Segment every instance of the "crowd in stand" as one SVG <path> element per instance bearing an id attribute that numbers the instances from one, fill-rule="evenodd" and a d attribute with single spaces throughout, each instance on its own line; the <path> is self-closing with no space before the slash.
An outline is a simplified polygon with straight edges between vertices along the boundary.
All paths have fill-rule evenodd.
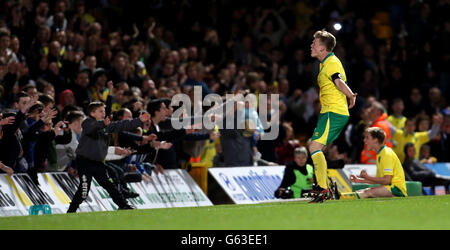
<path id="1" fill-rule="evenodd" d="M 116 0 L 83 1 L 78 0 L 1 1 L 0 26 L 0 126 L 0 169 L 7 173 L 29 173 L 37 183 L 36 172 L 67 171 L 76 177 L 77 167 L 73 163 L 83 120 L 86 116 L 89 103 L 96 101 L 104 102 L 113 121 L 136 118 L 144 111 L 150 114 L 151 120 L 138 130 L 111 135 L 112 155 L 124 156 L 107 160 L 110 172 L 120 182 L 125 171 L 138 171 L 144 180 L 150 178 L 152 172 L 182 167 L 186 162 L 203 162 L 209 166 L 249 166 L 259 159 L 270 164 L 282 165 L 294 159 L 294 149 L 307 143 L 315 127 L 320 107 L 316 77 L 320 63 L 310 57 L 310 46 L 315 30 L 327 29 L 337 37 L 336 54 L 345 67 L 348 83 L 358 95 L 356 106 L 350 110 L 350 120 L 345 131 L 327 151 L 328 160 L 342 160 L 346 163 L 373 163 L 373 152 L 365 152 L 362 133 L 367 126 L 381 126 L 388 135 L 387 145 L 394 148 L 401 160 L 412 160 L 406 150 L 409 142 L 415 146 L 415 158 L 422 163 L 450 162 L 450 71 L 450 20 L 445 18 L 450 6 L 449 1 L 397 1 L 391 4 L 384 1 L 369 2 L 352 0 L 320 1 L 299 0 L 259 1 L 257 6 L 243 1 L 151 1 L 138 3 Z M 173 95 L 182 93 L 192 96 L 195 85 L 201 87 L 203 97 L 212 93 L 220 95 L 243 93 L 264 94 L 279 94 L 279 134 L 276 140 L 259 140 L 265 129 L 173 129 L 170 118 L 178 107 L 170 105 Z M 246 118 L 253 113 L 247 109 Z"/>

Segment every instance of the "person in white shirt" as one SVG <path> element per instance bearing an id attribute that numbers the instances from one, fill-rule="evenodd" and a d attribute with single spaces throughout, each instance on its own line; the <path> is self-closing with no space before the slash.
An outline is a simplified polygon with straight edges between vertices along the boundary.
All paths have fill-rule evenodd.
<path id="1" fill-rule="evenodd" d="M 62 145 L 63 144 L 56 144 L 57 160 L 57 169 L 53 170 L 58 172 L 67 170 L 70 173 L 74 174 L 73 168 L 72 170 L 71 165 L 72 160 L 74 160 L 76 155 L 75 151 L 78 145 L 78 141 L 81 134 L 82 130 L 81 124 L 84 119 L 84 114 L 80 111 L 72 111 L 67 114 L 66 119 L 67 125 L 70 130 L 72 134 L 72 139 L 70 143 Z"/>

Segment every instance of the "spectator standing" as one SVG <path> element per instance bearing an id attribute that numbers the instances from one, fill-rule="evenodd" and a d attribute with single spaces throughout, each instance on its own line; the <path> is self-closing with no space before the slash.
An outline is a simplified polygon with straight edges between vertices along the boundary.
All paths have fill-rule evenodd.
<path id="1" fill-rule="evenodd" d="M 119 207 L 119 209 L 134 209 L 127 202 L 114 185 L 108 180 L 104 161 L 107 154 L 109 137 L 107 133 L 116 132 L 134 129 L 141 125 L 145 122 L 149 121 L 150 117 L 148 113 L 141 114 L 140 117 L 129 121 L 128 120 L 112 122 L 109 117 L 105 117 L 105 108 L 103 103 L 99 102 L 94 102 L 89 104 L 87 111 L 88 117 L 82 124 L 83 131 L 76 152 L 77 156 L 75 161 L 78 171 L 80 182 L 79 186 L 69 206 L 68 213 L 76 212 L 80 204 L 87 198 L 93 176 L 101 186 L 107 190 L 113 200 Z"/>
<path id="2" fill-rule="evenodd" d="M 425 105 L 422 94 L 419 88 L 415 87 L 410 90 L 410 92 L 409 99 L 405 101 L 405 111 L 404 113 L 406 117 L 414 117 L 420 114 L 425 114 Z"/>
<path id="3" fill-rule="evenodd" d="M 270 42 L 273 47 L 277 47 L 280 42 L 282 37 L 287 30 L 286 24 L 282 17 L 276 12 L 271 10 L 263 10 L 262 15 L 257 22 L 254 28 L 254 32 L 258 42 L 265 38 L 267 38 Z"/>
<path id="4" fill-rule="evenodd" d="M 423 132 L 416 132 L 416 118 L 409 118 L 406 122 L 404 130 L 398 130 L 391 126 L 392 137 L 396 142 L 394 149 L 400 160 L 403 162 L 405 158 L 404 149 L 405 145 L 409 142 L 415 145 L 416 158 L 419 158 L 420 147 L 424 144 L 428 142 L 439 134 L 441 125 L 443 120 L 442 115 L 435 115 L 433 118 L 433 125 L 431 129 L 427 131 Z"/>
<path id="5" fill-rule="evenodd" d="M 64 120 L 70 131 L 71 135 L 71 141 L 66 144 L 56 144 L 57 162 L 57 168 L 55 169 L 47 168 L 47 171 L 53 171 L 58 172 L 66 170 L 71 167 L 71 170 L 67 171 L 73 173 L 72 168 L 73 170 L 72 162 L 75 160 L 76 156 L 75 152 L 78 145 L 82 130 L 82 123 L 84 118 L 84 114 L 80 111 L 70 111 L 66 116 Z"/>
<path id="6" fill-rule="evenodd" d="M 391 107 L 392 111 L 392 112 L 391 116 L 390 114 L 387 120 L 396 128 L 399 129 L 403 129 L 405 126 L 406 118 L 403 114 L 404 108 L 404 103 L 402 99 L 400 98 L 395 98 L 392 103 Z"/>
<path id="7" fill-rule="evenodd" d="M 73 92 L 77 106 L 79 106 L 85 111 L 88 105 L 91 98 L 90 93 L 88 87 L 90 83 L 90 79 L 89 70 L 85 69 L 78 72 L 75 79 L 74 84 L 71 85 L 70 90 Z"/>
<path id="8" fill-rule="evenodd" d="M 3 118 L 14 117 L 14 124 L 9 124 L 3 125 L 2 129 L 3 135 L 2 140 L 0 140 L 0 152 L 2 152 L 0 155 L 0 161 L 7 166 L 11 167 L 15 172 L 19 172 L 23 173 L 27 171 L 28 167 L 26 161 L 23 157 L 24 152 L 23 145 L 23 136 L 20 127 L 24 124 L 28 110 L 37 103 L 37 97 L 32 99 L 25 92 L 21 92 L 16 95 L 14 105 L 18 113 L 11 112 L 3 114 Z"/>

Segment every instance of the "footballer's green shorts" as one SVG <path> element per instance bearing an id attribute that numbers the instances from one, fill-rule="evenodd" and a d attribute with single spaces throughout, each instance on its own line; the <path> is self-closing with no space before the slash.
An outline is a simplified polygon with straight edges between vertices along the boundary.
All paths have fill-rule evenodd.
<path id="1" fill-rule="evenodd" d="M 397 197 L 405 197 L 404 193 L 401 190 L 401 189 L 394 185 L 390 186 L 387 187 L 390 187 L 390 190 L 393 195 Z"/>
<path id="2" fill-rule="evenodd" d="M 339 114 L 331 112 L 328 112 L 319 114 L 318 122 L 311 139 L 322 144 L 323 145 L 327 145 L 333 142 L 338 137 L 349 120 L 349 116 Z"/>

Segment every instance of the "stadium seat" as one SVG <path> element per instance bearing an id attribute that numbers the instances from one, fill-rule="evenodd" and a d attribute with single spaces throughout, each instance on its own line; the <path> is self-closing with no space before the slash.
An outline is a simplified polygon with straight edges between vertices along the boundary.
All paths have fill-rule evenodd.
<path id="1" fill-rule="evenodd" d="M 406 181 L 407 191 L 408 196 L 421 196 L 422 194 L 422 184 L 421 182 L 411 181 Z M 367 188 L 372 187 L 378 186 L 380 184 L 369 184 L 359 183 L 356 183 L 352 184 L 352 191 L 355 191 Z"/>
<path id="2" fill-rule="evenodd" d="M 34 205 L 30 206 L 29 211 L 29 215 L 33 215 L 48 214 L 52 214 L 51 209 L 51 208 L 48 204 L 44 204 L 42 205 Z"/>

